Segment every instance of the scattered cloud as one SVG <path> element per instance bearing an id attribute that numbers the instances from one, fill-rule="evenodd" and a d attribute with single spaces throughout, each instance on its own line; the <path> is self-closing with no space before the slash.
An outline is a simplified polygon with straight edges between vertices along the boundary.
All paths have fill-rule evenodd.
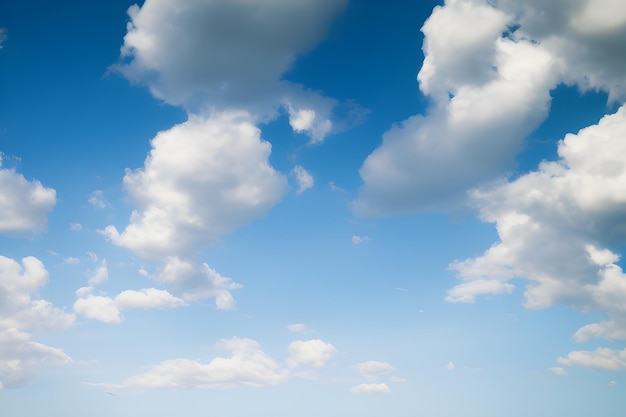
<path id="1" fill-rule="evenodd" d="M 570 366 L 581 366 L 615 371 L 626 370 L 626 348 L 620 351 L 601 347 L 593 351 L 574 351 L 569 353 L 567 357 L 563 358 L 563 357 L 558 358 L 559 364 Z"/>
<path id="2" fill-rule="evenodd" d="M 1 50 L 4 46 L 3 44 L 5 43 L 8 38 L 7 31 L 7 29 L 5 28 L 0 28 L 0 48 Z"/>
<path id="3" fill-rule="evenodd" d="M 449 361 L 446 366 L 446 369 L 450 371 L 452 371 L 456 369 L 455 364 L 451 361 Z"/>
<path id="4" fill-rule="evenodd" d="M 71 326 L 75 317 L 54 306 L 46 300 L 32 298 L 47 283 L 49 275 L 42 262 L 33 257 L 23 258 L 21 264 L 10 258 L 0 256 L 0 297 L 3 301 L 0 305 L 0 387 L 15 388 L 25 385 L 36 375 L 41 367 L 48 365 L 69 363 L 71 359 L 62 350 L 31 341 L 31 335 L 25 331 L 38 330 L 64 329 Z"/>
<path id="5" fill-rule="evenodd" d="M 106 259 L 103 259 L 100 265 L 97 270 L 96 270 L 88 281 L 89 286 L 94 286 L 108 279 L 108 271 Z"/>
<path id="6" fill-rule="evenodd" d="M 330 181 L 329 184 L 329 188 L 334 192 L 345 192 L 345 189 L 340 187 L 336 185 L 334 181 Z"/>
<path id="7" fill-rule="evenodd" d="M 292 172 L 295 176 L 298 183 L 298 189 L 296 193 L 299 195 L 308 189 L 312 188 L 314 184 L 314 180 L 310 173 L 303 168 L 299 164 L 293 168 Z"/>
<path id="8" fill-rule="evenodd" d="M 287 360 L 287 364 L 291 369 L 299 366 L 322 367 L 338 352 L 334 346 L 319 339 L 312 339 L 314 340 L 302 341 L 296 341 L 289 344 L 288 350 L 290 355 Z"/>
<path id="9" fill-rule="evenodd" d="M 391 392 L 388 386 L 384 383 L 363 383 L 351 388 L 352 393 L 375 394 L 386 394 Z"/>
<path id="10" fill-rule="evenodd" d="M 115 297 L 115 301 L 118 307 L 123 308 L 172 308 L 186 305 L 185 301 L 176 297 L 164 290 L 160 290 L 153 288 L 148 288 L 137 291 L 131 290 L 126 290 L 122 292 Z"/>
<path id="11" fill-rule="evenodd" d="M 299 323 L 295 323 L 293 324 L 289 324 L 287 327 L 290 332 L 297 333 L 306 333 L 310 332 L 310 330 L 305 324 Z"/>
<path id="12" fill-rule="evenodd" d="M 96 262 L 98 259 L 98 257 L 96 253 L 92 251 L 89 251 L 86 253 L 93 262 Z"/>
<path id="13" fill-rule="evenodd" d="M 363 243 L 367 242 L 371 240 L 368 236 L 363 236 L 353 235 L 351 239 L 352 243 L 355 245 L 359 245 Z"/>
<path id="14" fill-rule="evenodd" d="M 101 208 L 105 208 L 109 206 L 110 205 L 106 199 L 104 197 L 103 191 L 101 190 L 95 190 L 90 196 L 87 201 L 88 201 L 88 203 L 95 207 Z"/>
<path id="15" fill-rule="evenodd" d="M 377 378 L 393 372 L 397 369 L 387 362 L 373 361 L 365 361 L 367 362 L 356 363 L 355 367 L 361 375 L 367 378 Z"/>
<path id="16" fill-rule="evenodd" d="M 73 308 L 75 313 L 90 319 L 97 320 L 106 323 L 121 323 L 123 318 L 119 309 L 114 299 L 106 296 L 96 295 L 89 293 L 94 287 L 84 287 L 76 291 L 76 295 L 79 297 L 74 304 Z"/>
<path id="17" fill-rule="evenodd" d="M 288 379 L 288 371 L 282 369 L 274 360 L 261 350 L 259 345 L 256 341 L 249 339 L 240 339 L 235 337 L 231 339 L 223 339 L 216 346 L 230 353 L 231 357 L 218 357 L 206 364 L 186 359 L 177 359 L 164 361 L 147 372 L 127 379 L 122 385 L 129 387 L 156 388 L 198 388 L 202 389 L 226 387 L 236 385 L 261 386 L 280 384 Z"/>
<path id="18" fill-rule="evenodd" d="M 2 153 L 0 153 L 0 195 L 11 196 L 11 198 L 0 198 L 0 232 L 39 232 L 46 228 L 47 220 L 47 214 L 56 203 L 56 191 L 51 188 L 46 188 L 37 180 L 29 181 L 22 175 L 16 172 L 14 168 L 8 169 L 2 168 Z"/>
<path id="19" fill-rule="evenodd" d="M 73 257 L 70 256 L 70 257 L 63 258 L 63 262 L 66 264 L 79 264 L 80 262 L 81 261 L 77 258 Z"/>
<path id="20" fill-rule="evenodd" d="M 69 223 L 69 229 L 72 231 L 76 232 L 82 230 L 82 226 L 80 223 L 76 223 L 72 222 L 73 223 Z"/>
<path id="21" fill-rule="evenodd" d="M 555 374 L 560 376 L 564 376 L 568 374 L 566 370 L 564 368 L 560 367 L 553 367 L 549 368 L 549 371 Z"/>

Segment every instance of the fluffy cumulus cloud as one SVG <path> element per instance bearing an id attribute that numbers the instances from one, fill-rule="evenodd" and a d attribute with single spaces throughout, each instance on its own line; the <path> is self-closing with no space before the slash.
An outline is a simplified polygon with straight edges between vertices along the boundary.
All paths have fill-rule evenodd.
<path id="1" fill-rule="evenodd" d="M 607 348 L 598 348 L 594 351 L 574 351 L 569 353 L 567 357 L 558 359 L 558 363 L 569 366 L 582 366 L 617 371 L 622 371 L 626 370 L 626 349 L 621 350 L 615 350 Z"/>
<path id="2" fill-rule="evenodd" d="M 190 252 L 207 243 L 214 242 L 224 234 L 264 214 L 266 210 L 279 201 L 286 190 L 286 179 L 271 167 L 268 161 L 272 146 L 260 138 L 260 130 L 252 124 L 246 112 L 225 112 L 206 118 L 193 116 L 186 122 L 158 134 L 152 141 L 152 149 L 142 169 L 127 170 L 124 180 L 124 186 L 137 207 L 130 219 L 130 223 L 121 233 L 111 224 L 103 232 L 117 245 L 129 248 L 141 256 L 153 258 Z"/>
<path id="3" fill-rule="evenodd" d="M 207 389 L 227 387 L 237 385 L 244 385 L 257 387 L 284 383 L 291 378 L 302 375 L 292 373 L 290 369 L 286 368 L 278 363 L 262 350 L 258 342 L 250 339 L 234 337 L 230 339 L 223 339 L 217 343 L 216 347 L 229 353 L 228 357 L 216 357 L 207 363 L 186 359 L 176 359 L 164 361 L 146 372 L 126 379 L 118 388 L 130 387 L 187 389 L 192 388 Z M 296 349 L 301 351 L 306 350 L 306 359 L 298 362 L 299 365 L 306 365 L 316 367 L 323 366 L 332 354 L 327 354 L 331 350 L 335 351 L 332 346 L 320 340 L 314 340 L 300 343 Z M 94 384 L 104 386 L 109 384 Z M 293 344 L 289 348 L 291 353 Z"/>
<path id="4" fill-rule="evenodd" d="M 391 392 L 390 388 L 384 383 L 365 383 L 352 387 L 351 390 L 352 392 L 360 394 L 387 394 Z"/>
<path id="5" fill-rule="evenodd" d="M 43 365 L 69 363 L 70 359 L 62 350 L 31 341 L 31 331 L 69 328 L 75 317 L 54 306 L 46 300 L 33 298 L 34 294 L 48 282 L 48 272 L 40 261 L 33 257 L 23 258 L 21 264 L 12 259 L 0 256 L 0 297 L 3 301 L 0 305 L 0 387 L 11 388 L 19 387 L 29 382 Z"/>
<path id="6" fill-rule="evenodd" d="M 290 343 L 288 350 L 290 355 L 287 361 L 288 366 L 293 368 L 299 366 L 322 367 L 338 352 L 334 346 L 319 339 L 312 339 L 314 340 L 302 341 L 297 341 Z"/>
<path id="7" fill-rule="evenodd" d="M 444 5 L 436 7 L 423 27 L 425 60 L 417 78 L 421 91 L 431 99 L 431 105 L 426 115 L 416 115 L 393 127 L 384 135 L 382 145 L 367 157 L 360 170 L 364 185 L 353 207 L 363 214 L 385 214 L 446 207 L 464 200 L 466 191 L 504 174 L 510 169 L 523 139 L 547 117 L 551 98 L 549 92 L 560 83 L 576 84 L 583 89 L 599 89 L 608 92 L 612 100 L 623 100 L 626 96 L 626 85 L 622 69 L 626 63 L 626 56 L 623 52 L 623 40 L 626 36 L 626 22 L 624 9 L 611 0 L 568 1 L 546 2 L 533 0 L 488 2 L 481 0 L 447 0 Z"/>
<path id="8" fill-rule="evenodd" d="M 296 57 L 314 47 L 324 35 L 331 20 L 344 9 L 348 0 L 303 0 L 292 2 L 277 0 L 258 2 L 239 0 L 225 2 L 217 0 L 148 0 L 140 7 L 135 5 L 129 9 L 130 21 L 121 51 L 121 60 L 113 68 L 132 81 L 146 85 L 155 97 L 195 112 L 208 108 L 223 109 L 245 109 L 261 117 L 272 116 L 278 106 L 284 106 L 288 111 L 291 125 L 295 131 L 309 133 L 313 142 L 320 142 L 333 126 L 326 116 L 335 102 L 281 80 L 282 75 L 289 70 Z"/>
<path id="9" fill-rule="evenodd" d="M 457 271 L 462 282 L 450 290 L 446 300 L 453 302 L 473 302 L 477 295 L 507 293 L 514 290 L 513 279 L 522 278 L 528 283 L 525 290 L 526 306 L 530 308 L 542 308 L 561 303 L 588 311 L 594 310 L 605 313 L 610 320 L 588 324 L 577 331 L 573 337 L 581 343 L 593 337 L 611 340 L 626 340 L 626 275 L 617 263 L 620 257 L 609 249 L 626 241 L 626 165 L 624 156 L 626 152 L 626 107 L 622 107 L 614 114 L 605 116 L 598 124 L 583 129 L 577 134 L 568 134 L 558 145 L 559 160 L 541 163 L 538 170 L 493 187 L 474 191 L 472 197 L 484 221 L 495 223 L 500 240 L 479 257 L 455 262 L 450 267 Z M 594 353 L 574 352 L 563 364 L 606 363 L 604 356 L 608 351 L 602 350 Z"/>
<path id="10" fill-rule="evenodd" d="M 44 229 L 47 223 L 47 214 L 56 203 L 56 193 L 54 189 L 44 187 L 38 180 L 29 181 L 22 175 L 18 173 L 13 169 L 2 168 L 2 155 L 0 152 L 0 232 L 38 232 Z"/>

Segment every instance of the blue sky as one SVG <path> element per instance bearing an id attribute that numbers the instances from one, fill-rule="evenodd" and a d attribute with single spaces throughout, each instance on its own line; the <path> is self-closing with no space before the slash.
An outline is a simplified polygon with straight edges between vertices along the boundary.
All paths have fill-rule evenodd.
<path id="1" fill-rule="evenodd" d="M 55 2 L 4 2 L 0 8 L 0 409 L 7 416 L 121 416 L 419 416 L 622 416 L 626 405 L 626 279 L 620 258 L 626 247 L 626 76 L 626 10 L 619 0 L 535 1 L 439 1 L 273 0 L 165 0 L 88 2 L 67 0 Z"/>

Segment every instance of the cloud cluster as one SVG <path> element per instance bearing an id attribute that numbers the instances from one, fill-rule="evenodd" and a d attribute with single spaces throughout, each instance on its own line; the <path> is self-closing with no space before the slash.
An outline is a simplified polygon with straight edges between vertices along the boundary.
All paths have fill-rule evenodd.
<path id="1" fill-rule="evenodd" d="M 48 272 L 40 261 L 33 257 L 23 258 L 21 264 L 10 258 L 0 256 L 0 299 L 4 301 L 0 305 L 0 388 L 17 388 L 30 381 L 43 365 L 68 363 L 72 360 L 62 350 L 31 341 L 31 335 L 25 331 L 61 329 L 70 327 L 74 320 L 74 315 L 66 313 L 45 300 L 32 297 L 48 282 Z"/>
<path id="2" fill-rule="evenodd" d="M 291 370 L 282 366 L 262 350 L 258 342 L 250 339 L 234 337 L 230 339 L 223 339 L 218 342 L 216 347 L 229 353 L 229 357 L 216 357 L 207 363 L 186 359 L 176 359 L 164 361 L 146 372 L 126 379 L 119 387 L 165 388 L 202 389 L 221 388 L 235 385 L 260 386 L 274 385 L 284 383 L 294 376 Z M 301 366 L 323 367 L 336 351 L 333 346 L 320 340 L 294 341 L 289 346 L 290 355 L 287 361 L 288 367 Z"/>
<path id="3" fill-rule="evenodd" d="M 491 188 L 473 191 L 472 197 L 484 221 L 495 223 L 500 240 L 479 257 L 455 262 L 451 266 L 463 282 L 449 291 L 447 300 L 453 302 L 473 302 L 477 295 L 508 293 L 514 290 L 513 279 L 522 278 L 528 282 L 525 292 L 527 308 L 542 308 L 558 304 L 570 305 L 586 311 L 601 311 L 608 315 L 610 320 L 584 326 L 575 333 L 574 339 L 582 343 L 591 338 L 601 338 L 609 340 L 626 339 L 626 275 L 617 263 L 620 257 L 609 249 L 626 241 L 626 145 L 623 139 L 626 135 L 626 105 L 613 114 L 603 117 L 598 124 L 583 129 L 577 134 L 568 134 L 558 145 L 559 160 L 541 163 L 538 170 Z M 567 364 L 593 363 L 592 358 L 598 359 L 598 352 L 583 354 L 579 352 L 560 363 Z"/>
<path id="4" fill-rule="evenodd" d="M 26 180 L 23 175 L 16 172 L 14 168 L 9 169 L 0 168 L 0 197 L 0 217 L 0 232 L 38 232 L 43 230 L 47 223 L 47 214 L 56 203 L 56 193 L 54 189 L 44 187 L 40 182 L 35 180 L 31 181 Z M 2 166 L 2 156 L 0 152 L 0 167 Z"/>
<path id="5" fill-rule="evenodd" d="M 626 19 L 624 9 L 611 0 L 593 0 L 586 2 L 543 2 L 532 0 L 487 2 L 480 0 L 447 0 L 444 6 L 437 6 L 423 27 L 425 60 L 418 76 L 420 90 L 432 100 L 427 115 L 416 115 L 393 127 L 384 135 L 382 145 L 366 158 L 360 170 L 364 185 L 354 203 L 354 209 L 363 214 L 387 214 L 448 207 L 464 200 L 466 191 L 508 173 L 522 142 L 547 116 L 551 98 L 549 92 L 560 83 L 575 84 L 582 89 L 598 89 L 608 92 L 611 100 L 626 99 L 626 83 L 622 68 L 626 65 L 626 55 L 622 53 L 626 36 Z"/>
<path id="6" fill-rule="evenodd" d="M 359 373 L 361 377 L 366 379 L 368 382 L 359 384 L 351 388 L 351 392 L 359 394 L 386 394 L 391 392 L 391 390 L 385 382 L 375 382 L 386 378 L 393 382 L 404 382 L 404 379 L 391 376 L 397 369 L 388 362 L 374 361 L 367 361 L 365 362 L 357 363 L 354 367 Z"/>
<path id="7" fill-rule="evenodd" d="M 94 294 L 97 285 L 108 279 L 108 271 L 106 259 L 103 259 L 100 265 L 96 270 L 88 281 L 89 286 L 79 288 L 76 292 L 78 298 L 74 304 L 73 308 L 75 313 L 90 319 L 101 321 L 107 323 L 120 323 L 124 320 L 120 310 L 124 309 L 135 308 L 151 309 L 155 308 L 159 309 L 180 307 L 186 305 L 185 300 L 175 296 L 165 290 L 161 290 L 154 288 L 146 288 L 139 290 L 125 290 L 121 292 L 113 298 L 109 297 L 105 292 L 98 295 Z"/>

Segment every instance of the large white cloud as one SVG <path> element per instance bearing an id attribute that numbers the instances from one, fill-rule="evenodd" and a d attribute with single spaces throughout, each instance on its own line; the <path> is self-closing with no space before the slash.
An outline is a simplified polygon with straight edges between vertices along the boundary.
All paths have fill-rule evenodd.
<path id="1" fill-rule="evenodd" d="M 451 265 L 463 282 L 449 291 L 447 300 L 454 302 L 472 302 L 477 295 L 511 292 L 514 288 L 513 279 L 522 278 L 528 282 L 525 292 L 526 306 L 530 308 L 542 308 L 557 304 L 570 305 L 586 311 L 600 311 L 609 316 L 609 320 L 584 326 L 574 334 L 575 340 L 582 342 L 594 337 L 611 340 L 626 339 L 626 276 L 618 264 L 619 256 L 609 249 L 626 241 L 626 142 L 626 106 L 622 106 L 615 114 L 606 116 L 596 125 L 583 129 L 577 134 L 568 134 L 558 146 L 559 161 L 542 163 L 537 171 L 526 174 L 513 181 L 473 192 L 473 202 L 479 207 L 482 220 L 495 223 L 500 239 L 480 257 L 455 262 Z"/>
<path id="2" fill-rule="evenodd" d="M 436 7 L 423 27 L 425 60 L 418 76 L 421 91 L 432 100 L 427 114 L 414 116 L 389 130 L 383 137 L 383 144 L 367 158 L 359 171 L 364 184 L 354 205 L 356 211 L 366 214 L 388 214 L 446 207 L 464 200 L 466 191 L 504 174 L 511 169 L 522 140 L 538 126 L 548 114 L 550 99 L 549 91 L 560 83 L 577 84 L 583 89 L 599 89 L 609 92 L 611 99 L 622 100 L 626 98 L 625 54 L 626 24 L 623 8 L 611 0 L 569 1 L 548 2 L 531 0 L 519 1 L 447 0 L 445 5 Z M 613 16 L 604 25 L 597 11 L 603 9 Z"/>
<path id="3" fill-rule="evenodd" d="M 0 326 L 0 387 L 13 388 L 19 387 L 29 382 L 43 365 L 68 363 L 70 359 L 61 349 L 53 348 L 30 340 L 31 336 L 27 331 L 47 330 L 68 328 L 74 322 L 74 316 L 54 306 L 46 300 L 33 298 L 37 291 L 47 283 L 49 275 L 43 264 L 34 257 L 23 258 L 21 264 L 10 258 L 0 256 Z"/>
<path id="4" fill-rule="evenodd" d="M 47 214 L 56 203 L 56 193 L 54 189 L 44 187 L 38 180 L 29 181 L 13 169 L 0 168 L 0 228 L 0 232 L 37 232 L 43 230 L 47 223 Z M 2 166 L 2 156 L 0 152 L 0 167 Z"/>
<path id="5" fill-rule="evenodd" d="M 130 223 L 120 234 L 114 226 L 108 226 L 104 232 L 116 245 L 127 247 L 143 257 L 158 258 L 168 255 L 187 255 L 208 243 L 214 242 L 224 234 L 261 216 L 282 198 L 287 188 L 286 178 L 271 167 L 268 161 L 272 146 L 260 138 L 260 130 L 252 124 L 248 114 L 243 112 L 227 112 L 214 115 L 208 118 L 193 116 L 186 122 L 158 134 L 152 141 L 152 148 L 143 169 L 127 170 L 124 180 L 125 188 L 137 207 L 131 216 Z"/>
<path id="6" fill-rule="evenodd" d="M 208 109 L 245 109 L 261 117 L 273 116 L 278 105 L 286 106 L 294 130 L 307 132 L 314 142 L 321 141 L 332 127 L 328 117 L 334 102 L 281 79 L 298 56 L 308 51 L 320 41 L 333 17 L 337 16 L 347 4 L 347 0 L 304 0 L 292 1 L 272 0 L 260 2 L 237 0 L 226 2 L 215 0 L 147 0 L 141 7 L 133 6 L 128 10 L 131 19 L 121 52 L 121 61 L 113 68 L 132 81 L 147 85 L 154 96 L 194 112 L 200 112 Z"/>

